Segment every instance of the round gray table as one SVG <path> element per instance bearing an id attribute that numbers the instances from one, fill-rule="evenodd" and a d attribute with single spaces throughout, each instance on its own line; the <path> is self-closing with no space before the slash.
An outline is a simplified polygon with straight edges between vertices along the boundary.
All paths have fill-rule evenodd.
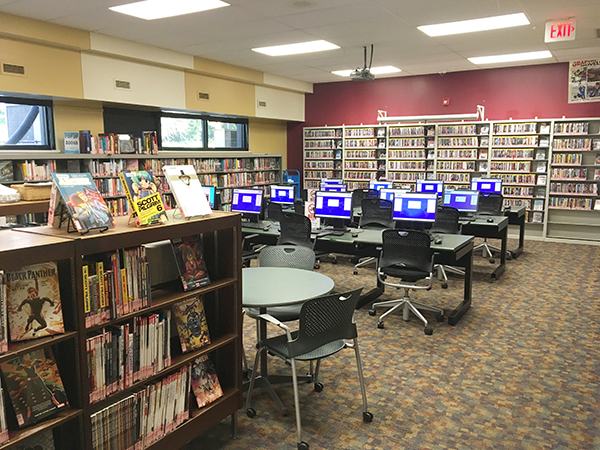
<path id="1" fill-rule="evenodd" d="M 242 269 L 242 303 L 244 307 L 250 307 L 259 308 L 261 314 L 265 314 L 268 307 L 286 306 L 300 303 L 329 293 L 334 287 L 334 281 L 327 276 L 317 272 L 292 268 L 270 267 L 253 267 Z M 287 410 L 271 386 L 271 382 L 289 382 L 289 377 L 273 377 L 269 380 L 268 372 L 267 357 L 261 357 L 260 374 L 255 380 L 255 386 L 263 387 L 273 399 L 285 415 Z M 267 338 L 267 323 L 263 320 L 258 320 L 258 332 L 260 340 Z"/>

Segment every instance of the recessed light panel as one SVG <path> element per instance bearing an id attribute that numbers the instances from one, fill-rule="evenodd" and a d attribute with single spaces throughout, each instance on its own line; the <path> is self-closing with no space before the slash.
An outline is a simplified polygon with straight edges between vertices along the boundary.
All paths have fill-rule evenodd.
<path id="1" fill-rule="evenodd" d="M 151 20 L 182 15 L 203 11 L 229 6 L 229 4 L 220 0 L 145 0 L 141 1 L 112 7 L 108 9 L 121 13 L 147 20 Z"/>
<path id="2" fill-rule="evenodd" d="M 513 14 L 491 17 L 447 23 L 421 26 L 417 28 L 431 37 L 459 34 L 482 31 L 512 27 L 526 25 L 530 23 L 525 14 L 521 13 Z"/>
<path id="3" fill-rule="evenodd" d="M 402 72 L 400 71 L 402 70 L 393 66 L 380 66 L 378 67 L 373 67 L 369 70 L 372 74 L 377 75 Z M 333 74 L 345 77 L 348 77 L 355 69 L 347 70 L 332 71 Z"/>
<path id="4" fill-rule="evenodd" d="M 271 56 L 281 56 L 299 54 L 331 50 L 340 48 L 339 46 L 323 40 L 316 40 L 307 42 L 292 44 L 274 46 L 257 48 L 252 48 L 253 51 Z"/>
<path id="5" fill-rule="evenodd" d="M 479 57 L 474 57 L 468 58 L 469 61 L 477 65 L 510 62 L 533 60 L 539 59 L 552 58 L 553 56 L 550 51 L 539 51 L 535 52 L 531 52 L 511 54 L 502 55 L 498 55 Z"/>

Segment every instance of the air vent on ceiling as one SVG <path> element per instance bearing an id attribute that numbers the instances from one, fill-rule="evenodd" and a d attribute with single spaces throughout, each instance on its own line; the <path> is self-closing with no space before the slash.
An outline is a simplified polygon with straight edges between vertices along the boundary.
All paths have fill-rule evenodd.
<path id="1" fill-rule="evenodd" d="M 130 90 L 131 88 L 131 83 L 128 81 L 123 80 L 119 80 L 115 79 L 114 81 L 114 85 L 116 89 L 121 89 Z"/>
<path id="2" fill-rule="evenodd" d="M 25 74 L 25 70 L 24 66 L 20 65 L 10 64 L 6 63 L 2 63 L 2 73 L 7 74 L 16 75 L 20 75 L 24 76 Z"/>
<path id="3" fill-rule="evenodd" d="M 263 100 L 258 100 L 257 103 L 257 107 L 260 108 L 267 108 L 267 102 Z"/>
<path id="4" fill-rule="evenodd" d="M 198 98 L 199 100 L 203 100 L 208 101 L 209 99 L 209 93 L 205 92 L 198 92 Z"/>

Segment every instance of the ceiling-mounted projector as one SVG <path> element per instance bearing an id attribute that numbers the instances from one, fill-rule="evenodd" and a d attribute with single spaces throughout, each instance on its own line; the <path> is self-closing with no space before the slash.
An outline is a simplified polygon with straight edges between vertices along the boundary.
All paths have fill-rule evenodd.
<path id="1" fill-rule="evenodd" d="M 358 68 L 352 71 L 350 75 L 350 79 L 354 81 L 371 81 L 375 79 L 375 77 L 370 70 L 372 62 L 373 56 L 373 44 L 371 44 L 371 51 L 369 64 L 367 66 L 367 47 L 365 46 L 363 47 L 364 51 L 364 68 Z"/>

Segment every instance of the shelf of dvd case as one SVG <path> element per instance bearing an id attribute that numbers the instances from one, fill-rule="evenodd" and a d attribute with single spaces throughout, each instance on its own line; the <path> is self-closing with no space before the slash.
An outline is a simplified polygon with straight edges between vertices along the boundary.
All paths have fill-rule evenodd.
<path id="1" fill-rule="evenodd" d="M 74 371 L 73 397 L 83 403 L 81 416 L 83 436 L 77 435 L 83 443 L 59 448 L 79 448 L 87 450 L 100 447 L 108 449 L 117 448 L 102 437 L 111 433 L 118 438 L 122 431 L 104 429 L 97 419 L 107 410 L 120 411 L 129 401 L 148 389 L 153 390 L 182 378 L 184 372 L 189 374 L 199 359 L 209 355 L 224 393 L 217 397 L 206 407 L 195 406 L 195 391 L 190 391 L 189 384 L 177 384 L 180 396 L 163 405 L 161 415 L 166 410 L 165 427 L 159 432 L 143 437 L 135 426 L 124 431 L 135 434 L 137 440 L 129 443 L 137 448 L 178 448 L 228 416 L 232 417 L 242 404 L 241 373 L 241 263 L 239 259 L 241 238 L 240 215 L 215 211 L 210 216 L 186 220 L 169 217 L 169 221 L 161 225 L 139 228 L 128 226 L 128 217 L 115 218 L 117 226 L 104 233 L 92 233 L 85 235 L 66 234 L 66 230 L 43 227 L 33 230 L 10 231 L 26 241 L 47 241 L 53 244 L 59 242 L 71 247 L 72 252 L 68 259 L 74 264 L 73 306 L 69 314 L 77 313 L 77 329 L 66 338 L 75 347 L 70 353 L 70 360 L 86 361 L 92 350 L 97 365 L 110 348 L 107 344 L 117 345 L 113 333 L 130 324 L 139 324 L 140 335 L 139 358 L 130 353 L 136 373 L 127 385 L 116 386 L 115 360 L 107 357 L 92 373 L 83 367 Z M 210 284 L 195 290 L 182 290 L 182 281 L 178 275 L 151 286 L 149 303 L 144 308 L 132 309 L 120 316 L 108 316 L 105 321 L 86 328 L 85 299 L 84 266 L 89 265 L 122 249 L 135 248 L 156 242 L 184 238 L 195 235 L 201 244 Z M 175 328 L 167 322 L 172 307 L 191 300 L 201 301 L 210 339 L 200 347 L 182 348 L 181 337 L 171 337 L 166 341 L 158 337 L 173 336 L 167 330 Z M 3 249 L 8 253 L 7 258 L 19 249 L 19 253 L 28 251 L 16 240 L 3 240 L 0 246 L 0 264 L 3 260 Z M 171 404 L 181 405 L 183 399 L 187 406 L 176 413 L 172 411 Z M 163 262 L 148 258 L 149 267 Z M 155 329 L 149 338 L 143 332 L 151 328 Z M 108 389 L 98 382 L 110 381 Z M 170 395 L 172 391 L 168 389 L 164 391 Z M 111 329 L 111 338 L 106 334 Z"/>

